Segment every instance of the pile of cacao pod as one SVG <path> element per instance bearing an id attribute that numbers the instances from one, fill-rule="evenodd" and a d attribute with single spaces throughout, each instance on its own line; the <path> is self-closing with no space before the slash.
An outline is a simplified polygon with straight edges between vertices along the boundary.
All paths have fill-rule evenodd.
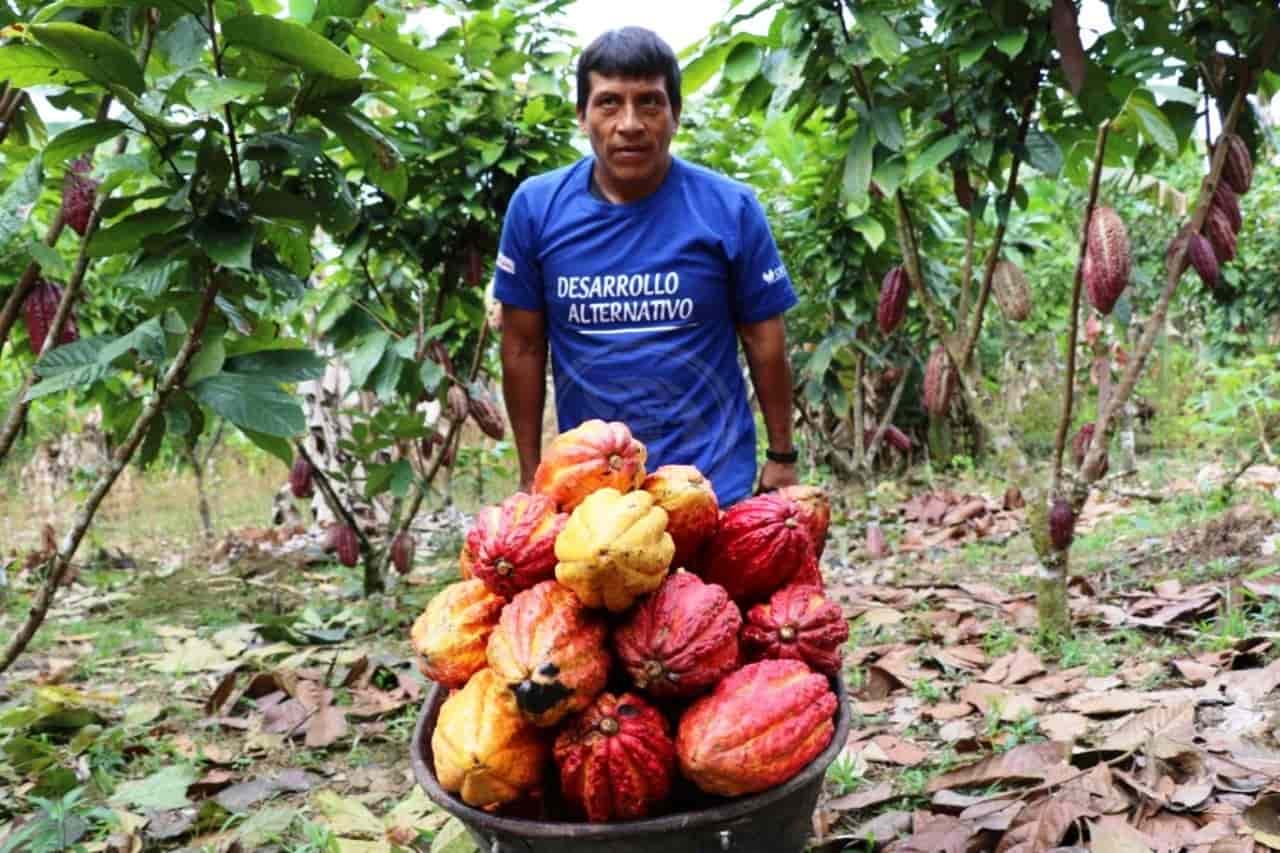
<path id="1" fill-rule="evenodd" d="M 693 808 L 708 795 L 730 797 L 762 792 L 795 776 L 828 746 L 834 734 L 837 700 L 829 679 L 839 674 L 848 628 L 840 607 L 826 597 L 819 565 L 831 512 L 823 491 L 800 485 L 749 498 L 722 512 L 710 483 L 695 467 L 668 465 L 646 473 L 646 450 L 624 424 L 592 420 L 555 438 L 541 459 L 530 493 L 519 492 L 479 512 L 460 555 L 461 580 L 438 593 L 413 625 L 410 637 L 424 674 L 449 690 L 430 741 L 439 785 L 473 807 L 515 816 L 599 822 L 636 819 Z"/>

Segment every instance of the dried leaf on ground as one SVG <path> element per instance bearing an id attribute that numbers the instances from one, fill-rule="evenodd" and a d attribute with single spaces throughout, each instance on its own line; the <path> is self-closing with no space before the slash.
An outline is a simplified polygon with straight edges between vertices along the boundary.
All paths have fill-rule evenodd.
<path id="1" fill-rule="evenodd" d="M 858 811 L 890 800 L 895 797 L 893 786 L 890 782 L 883 782 L 867 790 L 846 795 L 830 800 L 823 805 L 824 809 L 837 812 Z"/>
<path id="2" fill-rule="evenodd" d="M 944 815 L 926 815 L 917 815 L 913 834 L 907 838 L 895 843 L 888 848 L 888 853 L 968 853 L 970 841 L 980 832 L 976 828 L 956 818 Z"/>
<path id="3" fill-rule="evenodd" d="M 980 676 L 980 680 L 996 684 L 1014 685 L 1044 673 L 1045 667 L 1037 655 L 1024 648 L 1019 649 L 996 660 L 984 674 Z"/>
<path id="4" fill-rule="evenodd" d="M 1089 730 L 1091 723 L 1089 719 L 1083 715 L 1067 712 L 1062 712 L 1044 715 L 1038 718 L 1038 729 L 1052 741 L 1073 742 L 1084 736 Z"/>
<path id="5" fill-rule="evenodd" d="M 1101 745 L 1100 749 L 1124 752 L 1141 748 L 1153 757 L 1169 758 L 1185 750 L 1194 736 L 1195 712 L 1195 702 L 1185 702 L 1174 705 L 1152 708 L 1129 719 L 1108 734 Z"/>
<path id="6" fill-rule="evenodd" d="M 1097 816 L 1089 807 L 1070 798 L 1050 797 L 1033 803 L 1022 812 L 1017 821 L 1003 837 L 997 849 L 997 853 L 1044 853 L 1060 844 L 1074 824 L 1084 818 Z"/>
<path id="7" fill-rule="evenodd" d="M 1116 816 L 1107 815 L 1089 823 L 1090 850 L 1094 853 L 1152 853 L 1155 844 L 1150 838 L 1123 819 Z"/>
<path id="8" fill-rule="evenodd" d="M 1042 781 L 1052 768 L 1065 765 L 1070 755 L 1070 744 L 1051 741 L 1017 746 L 1007 752 L 991 756 L 975 763 L 932 779 L 925 790 L 930 793 L 949 788 L 988 784 L 992 782 L 1023 781 Z"/>

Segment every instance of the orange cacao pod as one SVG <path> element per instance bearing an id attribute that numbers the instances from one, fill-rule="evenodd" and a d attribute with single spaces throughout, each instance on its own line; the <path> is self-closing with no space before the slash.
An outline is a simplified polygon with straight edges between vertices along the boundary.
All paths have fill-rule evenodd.
<path id="1" fill-rule="evenodd" d="M 425 676 L 451 689 L 461 688 L 474 674 L 487 666 L 486 650 L 489 638 L 507 601 L 488 590 L 481 581 L 472 579 L 458 582 L 446 587 L 433 597 L 411 628 L 411 643 L 419 658 L 419 667 Z"/>
<path id="2" fill-rule="evenodd" d="M 1219 281 L 1220 271 L 1216 255 L 1209 240 L 1200 234 L 1190 234 L 1188 238 L 1187 251 L 1187 260 L 1195 269 L 1202 282 L 1210 288 L 1216 287 Z"/>
<path id="3" fill-rule="evenodd" d="M 732 599 L 741 605 L 763 600 L 788 581 L 805 565 L 806 557 L 816 552 L 810 532 L 801 514 L 801 508 L 791 498 L 772 492 L 746 499 L 725 512 L 717 532 L 699 556 L 699 573 L 706 581 L 723 586 Z"/>
<path id="4" fill-rule="evenodd" d="M 849 638 L 849 629 L 841 608 L 826 598 L 821 589 L 811 585 L 791 584 L 775 592 L 768 602 L 756 605 L 748 612 L 741 636 L 744 655 L 750 660 L 773 659 L 793 659 L 802 661 L 814 670 L 831 675 L 837 674 L 841 667 L 840 648 Z"/>
<path id="5" fill-rule="evenodd" d="M 469 412 L 474 421 L 487 436 L 495 441 L 502 440 L 505 435 L 505 420 L 500 410 L 494 400 L 487 395 L 481 396 L 472 396 L 469 401 Z"/>
<path id="6" fill-rule="evenodd" d="M 1075 522 L 1075 517 L 1070 504 L 1067 500 L 1059 498 L 1055 500 L 1050 510 L 1048 519 L 1050 538 L 1054 548 L 1058 550 L 1066 550 L 1072 542 Z"/>
<path id="7" fill-rule="evenodd" d="M 489 669 L 476 673 L 461 690 L 454 692 L 442 705 L 431 742 L 435 771 L 441 787 L 457 795 L 470 806 L 490 810 L 519 799 L 538 788 L 551 749 L 541 733 L 518 713 L 501 678 Z"/>
<path id="8" fill-rule="evenodd" d="M 1215 208 L 1210 210 L 1205 225 L 1206 234 L 1212 247 L 1215 256 L 1220 265 L 1227 263 L 1235 258 L 1237 251 L 1237 239 L 1228 222 L 1226 216 L 1221 210 Z"/>
<path id="9" fill-rule="evenodd" d="M 407 531 L 396 535 L 391 543 L 390 550 L 391 562 L 398 574 L 406 575 L 411 571 L 416 551 L 416 544 L 411 534 Z"/>
<path id="10" fill-rule="evenodd" d="M 829 529 L 831 511 L 829 498 L 825 491 L 817 486 L 795 485 L 778 489 L 777 493 L 794 501 L 799 509 L 799 517 L 809 531 L 815 554 L 820 557 L 824 551 Z"/>
<path id="11" fill-rule="evenodd" d="M 723 587 L 706 583 L 688 571 L 669 575 L 658 590 L 642 599 L 625 622 L 615 630 L 612 639 L 618 659 L 638 688 L 655 697 L 690 697 L 704 692 L 737 667 L 739 660 L 738 634 L 742 621 L 740 612 Z"/>
<path id="12" fill-rule="evenodd" d="M 51 329 L 64 291 L 59 285 L 38 278 L 23 302 L 23 316 L 33 353 L 40 354 Z M 50 349 L 74 342 L 79 339 L 78 330 L 73 309 L 69 314 L 62 330 L 55 342 L 50 345 Z"/>
<path id="13" fill-rule="evenodd" d="M 544 453 L 534 475 L 533 492 L 550 496 L 561 511 L 570 512 L 590 494 L 602 488 L 610 487 L 624 493 L 638 487 L 645 478 L 646 449 L 623 423 L 591 419 L 556 437 Z"/>
<path id="14" fill-rule="evenodd" d="M 719 517 L 718 500 L 711 484 L 696 467 L 684 465 L 664 465 L 648 475 L 642 483 L 642 488 L 653 496 L 655 504 L 667 513 L 666 531 L 672 538 L 676 552 L 670 564 L 673 569 L 691 567 L 698 552 L 715 532 Z"/>
<path id="15" fill-rule="evenodd" d="M 792 778 L 826 748 L 833 736 L 837 700 L 825 677 L 810 671 L 806 665 L 797 660 L 765 660 L 750 664 L 723 679 L 711 694 L 696 699 L 680 720 L 675 744 L 681 772 L 705 792 L 723 796 L 736 796 L 767 790 Z"/>
<path id="16" fill-rule="evenodd" d="M 83 237 L 86 232 L 96 199 L 98 182 L 89 177 L 92 168 L 87 156 L 72 162 L 64 178 L 61 200 L 62 220 Z"/>
<path id="17" fill-rule="evenodd" d="M 1253 174 L 1253 166 L 1250 154 L 1247 146 L 1241 137 L 1235 134 L 1226 134 L 1227 149 L 1221 174 L 1221 178 L 1238 194 L 1243 194 L 1248 192 L 1251 186 Z"/>
<path id="18" fill-rule="evenodd" d="M 592 822 L 639 819 L 647 816 L 654 807 L 668 797 L 675 771 L 675 750 L 668 722 L 662 714 L 636 695 L 601 693 L 587 709 L 569 720 L 554 742 L 554 757 L 560 773 L 561 787 L 567 801 Z"/>
<path id="19" fill-rule="evenodd" d="M 926 364 L 923 389 L 923 405 L 933 417 L 943 417 L 949 409 L 955 378 L 950 358 L 943 345 L 937 345 L 931 353 Z"/>
<path id="20" fill-rule="evenodd" d="M 605 686 L 609 668 L 609 655 L 605 649 L 606 629 L 604 622 L 585 609 L 571 590 L 553 581 L 546 581 L 516 595 L 502 611 L 499 621 L 488 642 L 487 659 L 490 667 L 510 688 L 522 715 L 538 726 L 553 726 L 568 715 L 583 710 Z"/>
<path id="21" fill-rule="evenodd" d="M 1093 212 L 1088 228 L 1088 244 L 1083 272 L 1084 282 L 1089 300 L 1095 309 L 1104 315 L 1109 314 L 1127 286 L 1131 275 L 1131 253 L 1126 227 L 1114 209 L 1107 207 L 1097 207 Z"/>
<path id="22" fill-rule="evenodd" d="M 305 457 L 299 456 L 295 460 L 291 469 L 289 480 L 291 492 L 295 498 L 306 499 L 314 496 L 313 479 L 313 470 L 311 465 Z"/>
<path id="23" fill-rule="evenodd" d="M 1031 310 L 1029 285 L 1023 272 L 1013 261 L 1001 260 L 994 267 L 992 279 L 992 292 L 1002 312 L 1007 319 L 1014 322 L 1022 322 L 1028 318 Z"/>
<path id="24" fill-rule="evenodd" d="M 356 530 L 347 524 L 338 524 L 330 528 L 330 542 L 338 557 L 340 563 L 349 567 L 355 566 L 359 560 L 360 548 L 359 539 Z"/>
<path id="25" fill-rule="evenodd" d="M 882 334 L 889 335 L 900 325 L 905 316 L 909 297 L 909 281 L 906 273 L 902 266 L 895 266 L 886 273 L 882 282 L 877 311 L 877 322 Z"/>
<path id="26" fill-rule="evenodd" d="M 496 594 L 509 598 L 521 591 L 554 577 L 556 561 L 554 549 L 556 537 L 567 522 L 568 515 L 556 512 L 554 503 L 545 496 L 516 492 L 498 505 L 485 507 L 478 512 L 466 540 L 466 548 L 473 560 L 469 570 Z"/>

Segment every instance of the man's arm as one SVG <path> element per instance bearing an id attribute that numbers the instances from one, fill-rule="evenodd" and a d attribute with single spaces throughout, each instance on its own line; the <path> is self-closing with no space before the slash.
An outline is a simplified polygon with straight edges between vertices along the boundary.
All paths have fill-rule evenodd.
<path id="1" fill-rule="evenodd" d="M 756 394 L 759 399 L 768 437 L 768 448 L 779 452 L 793 451 L 792 428 L 792 377 L 786 349 L 785 328 L 781 314 L 756 323 L 739 325 L 738 331 L 742 341 Z M 760 476 L 759 489 L 765 491 L 795 484 L 798 480 L 795 465 L 766 461 Z"/>
<path id="2" fill-rule="evenodd" d="M 501 337 L 502 381 L 505 404 L 510 419 L 520 466 L 520 491 L 529 491 L 540 459 L 543 415 L 545 400 L 545 379 L 547 347 L 544 312 L 526 310 L 503 304 Z"/>

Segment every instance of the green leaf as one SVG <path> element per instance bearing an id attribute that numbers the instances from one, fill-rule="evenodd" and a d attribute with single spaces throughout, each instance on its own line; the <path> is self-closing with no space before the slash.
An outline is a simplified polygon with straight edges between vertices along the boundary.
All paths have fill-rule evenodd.
<path id="1" fill-rule="evenodd" d="M 395 33 L 370 27 L 356 27 L 351 34 L 356 38 L 375 47 L 394 60 L 416 71 L 438 78 L 438 82 L 442 84 L 454 80 L 459 76 L 456 68 L 449 62 L 436 55 L 418 48 L 408 43 Z"/>
<path id="2" fill-rule="evenodd" d="M 153 317 L 126 334 L 104 344 L 98 354 L 98 362 L 103 365 L 110 365 L 117 359 L 132 352 L 136 353 L 139 359 L 155 362 L 161 362 L 166 357 L 165 334 L 160 317 Z"/>
<path id="3" fill-rule="evenodd" d="M 89 246 L 89 256 L 94 257 L 102 257 L 134 251 L 138 249 L 143 238 L 154 234 L 165 233 L 175 228 L 186 220 L 185 213 L 160 207 L 155 207 L 129 216 L 109 227 L 96 232 Z"/>
<path id="4" fill-rule="evenodd" d="M 257 50 L 307 71 L 331 76 L 341 80 L 353 80 L 359 78 L 362 70 L 359 64 L 348 54 L 324 37 L 299 24 L 265 15 L 242 15 L 222 22 L 222 30 L 226 45 Z"/>
<path id="5" fill-rule="evenodd" d="M 963 134 L 950 134 L 936 142 L 921 154 L 911 160 L 908 165 L 907 172 L 907 183 L 913 182 L 921 175 L 933 170 L 960 147 L 964 140 Z"/>
<path id="6" fill-rule="evenodd" d="M 189 385 L 194 385 L 204 379 L 215 375 L 222 371 L 226 358 L 226 352 L 225 345 L 221 337 L 206 337 L 199 349 L 192 358 L 185 381 Z"/>
<path id="7" fill-rule="evenodd" d="M 398 201 L 403 200 L 408 189 L 408 175 L 400 152 L 394 142 L 365 117 L 353 108 L 342 111 L 327 110 L 319 114 L 320 120 L 338 136 L 372 181 Z"/>
<path id="8" fill-rule="evenodd" d="M 203 85 L 193 85 L 186 90 L 186 99 L 188 104 L 201 112 L 212 113 L 218 111 L 226 104 L 254 98 L 264 93 L 267 87 L 265 83 L 227 78 L 220 78 L 208 81 Z"/>
<path id="9" fill-rule="evenodd" d="M 1030 127 L 1028 131 L 1026 143 L 1028 161 L 1030 165 L 1048 176 L 1056 176 L 1062 168 L 1064 160 L 1063 154 L 1053 137 L 1044 132 L 1039 127 Z"/>
<path id="10" fill-rule="evenodd" d="M 891 62 L 901 54 L 901 45 L 899 37 L 887 19 L 878 14 L 860 14 L 858 20 L 866 28 L 871 49 L 876 56 L 886 62 Z"/>
<path id="11" fill-rule="evenodd" d="M 352 385 L 357 388 L 364 388 L 368 379 L 381 360 L 390 340 L 389 335 L 384 331 L 375 331 L 349 356 L 349 367 L 351 374 Z"/>
<path id="12" fill-rule="evenodd" d="M 1178 141 L 1172 126 L 1164 113 L 1149 100 L 1135 92 L 1128 100 L 1126 111 L 1135 117 L 1145 136 L 1170 157 L 1176 157 L 1178 153 Z"/>
<path id="13" fill-rule="evenodd" d="M 113 120 L 104 120 L 85 123 L 64 131 L 49 141 L 44 150 L 44 158 L 47 163 L 57 164 L 75 159 L 88 150 L 128 130 L 128 126 L 121 122 Z"/>
<path id="14" fill-rule="evenodd" d="M 233 357 L 227 362 L 226 370 L 231 373 L 251 375 L 279 382 L 295 382 L 319 379 L 323 377 L 327 362 L 310 349 L 279 349 L 277 350 L 263 350 Z"/>
<path id="15" fill-rule="evenodd" d="M 302 432 L 306 428 L 305 416 L 297 399 L 283 391 L 276 383 L 258 376 L 243 374 L 222 373 L 205 379 L 191 387 L 192 394 L 204 405 L 242 429 L 282 438 L 290 438 Z"/>
<path id="16" fill-rule="evenodd" d="M 853 222 L 852 227 L 862 235 L 873 252 L 878 249 L 887 236 L 884 226 L 876 219 L 868 215 L 864 215 Z"/>
<path id="17" fill-rule="evenodd" d="M 735 45 L 724 60 L 724 77 L 728 80 L 735 83 L 743 83 L 755 76 L 760 69 L 763 59 L 763 53 L 759 46 L 753 42 L 744 41 Z"/>
<path id="18" fill-rule="evenodd" d="M 294 453 L 291 445 L 288 440 L 275 436 L 257 432 L 243 427 L 239 427 L 242 433 L 255 445 L 279 459 L 287 466 L 292 466 Z"/>
<path id="19" fill-rule="evenodd" d="M 187 788 L 200 776 L 190 765 L 173 765 L 165 768 L 143 779 L 122 783 L 110 799 L 112 803 L 159 811 L 179 809 L 191 805 L 186 795 Z"/>
<path id="20" fill-rule="evenodd" d="M 35 373 L 44 378 L 30 389 L 25 399 L 29 401 L 72 388 L 84 388 L 90 386 L 110 373 L 110 366 L 99 362 L 99 353 L 109 339 L 95 336 L 81 339 L 70 344 L 56 348 L 46 353 L 37 364 Z"/>
<path id="21" fill-rule="evenodd" d="M 877 140 L 893 151 L 901 151 L 905 141 L 905 137 L 902 125 L 897 110 L 890 107 L 878 107 L 870 112 L 870 118 Z"/>
<path id="22" fill-rule="evenodd" d="M 64 258 L 53 248 L 38 240 L 30 240 L 27 245 L 28 251 L 31 256 L 39 265 L 44 276 L 65 280 L 70 277 L 71 270 Z"/>
<path id="23" fill-rule="evenodd" d="M 176 273 L 186 266 L 186 261 L 179 258 L 152 256 L 144 259 L 134 267 L 121 275 L 117 280 L 118 284 L 138 289 L 151 298 L 157 296 L 165 290 Z"/>
<path id="24" fill-rule="evenodd" d="M 726 44 L 715 47 L 701 54 L 682 69 L 681 83 L 682 95 L 687 98 L 692 95 L 716 74 L 723 67 L 725 59 L 729 52 L 730 46 Z"/>
<path id="25" fill-rule="evenodd" d="M 30 25 L 29 30 L 37 40 L 67 66 L 104 85 L 121 84 L 140 96 L 146 85 L 143 71 L 129 49 L 115 37 L 79 24 L 64 22 Z"/>
<path id="26" fill-rule="evenodd" d="M 445 373 L 442 367 L 430 359 L 426 359 L 421 362 L 419 370 L 419 375 L 423 388 L 429 390 L 436 388 L 445 377 Z"/>
<path id="27" fill-rule="evenodd" d="M 210 259 L 224 267 L 249 271 L 253 270 L 252 251 L 255 235 L 254 226 L 249 222 L 239 220 L 215 211 L 196 224 L 192 236 Z"/>
<path id="28" fill-rule="evenodd" d="M 433 838 L 429 853 L 478 853 L 478 849 L 472 836 L 463 823 L 457 817 L 450 817 Z"/>
<path id="29" fill-rule="evenodd" d="M 0 252 L 4 252 L 25 225 L 40 193 L 43 177 L 43 162 L 41 156 L 37 155 L 30 160 L 20 176 L 7 187 L 0 196 Z"/>
<path id="30" fill-rule="evenodd" d="M 51 84 L 66 84 L 84 80 L 84 75 L 64 63 L 60 58 L 50 51 L 32 44 L 10 44 L 0 48 L 0 79 L 7 79 L 14 87 L 21 88 Z"/>
<path id="31" fill-rule="evenodd" d="M 987 44 L 978 43 L 971 45 L 960 50 L 958 54 L 958 66 L 961 71 L 965 70 L 981 59 L 986 50 Z"/>
<path id="32" fill-rule="evenodd" d="M 851 141 L 845 160 L 843 182 L 845 201 L 860 202 L 867 196 L 872 169 L 874 140 L 869 125 L 859 125 Z"/>
<path id="33" fill-rule="evenodd" d="M 1026 43 L 1028 36 L 1026 29 L 1019 28 L 1019 29 L 1006 33 L 999 38 L 995 44 L 998 49 L 1010 58 L 1015 58 L 1022 50 Z"/>

